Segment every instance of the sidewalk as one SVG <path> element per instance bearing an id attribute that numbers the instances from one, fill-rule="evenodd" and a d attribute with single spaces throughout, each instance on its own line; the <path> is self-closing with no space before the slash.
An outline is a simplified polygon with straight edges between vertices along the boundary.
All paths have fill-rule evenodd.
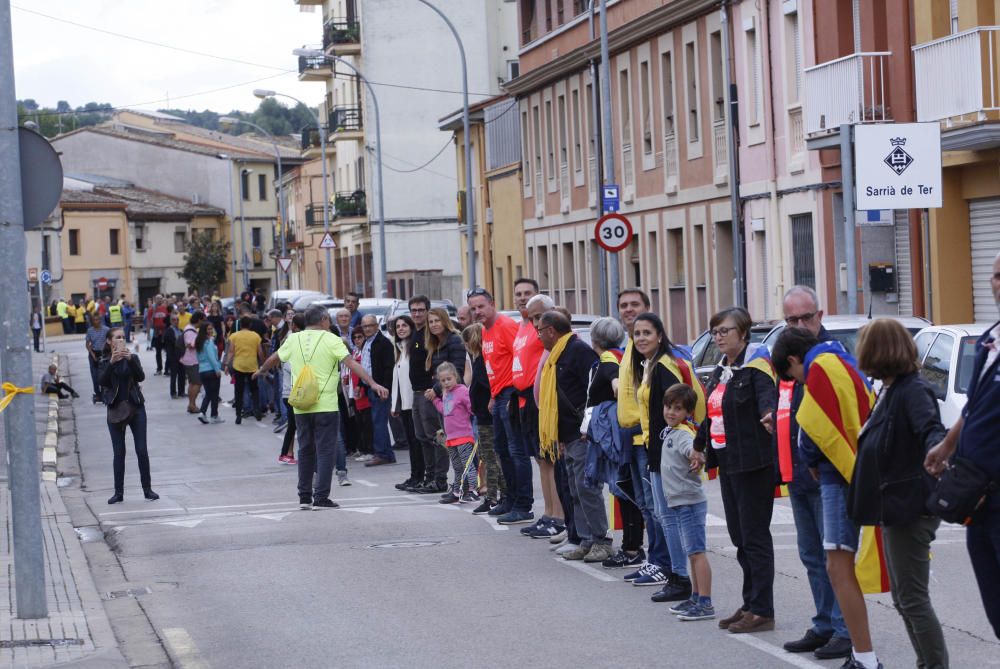
<path id="1" fill-rule="evenodd" d="M 124 667 L 128 665 L 119 652 L 116 640 L 90 571 L 88 562 L 59 490 L 56 473 L 56 457 L 60 413 L 66 411 L 56 399 L 35 393 L 34 397 L 42 468 L 40 489 L 48 618 L 35 620 L 16 619 L 16 608 L 11 521 L 10 489 L 6 480 L 0 480 L 0 589 L 9 593 L 0 604 L 0 666 L 17 668 L 42 667 L 68 663 L 78 667 Z M 53 354 L 33 355 L 33 379 L 37 380 L 53 359 Z M 89 394 L 89 379 L 78 377 L 76 383 L 84 390 L 83 395 Z"/>

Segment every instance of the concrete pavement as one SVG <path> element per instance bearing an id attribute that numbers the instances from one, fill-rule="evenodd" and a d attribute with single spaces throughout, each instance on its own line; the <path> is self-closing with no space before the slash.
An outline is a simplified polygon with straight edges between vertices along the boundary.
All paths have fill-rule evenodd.
<path id="1" fill-rule="evenodd" d="M 467 513 L 472 505 L 444 506 L 433 496 L 404 495 L 391 487 L 409 473 L 404 450 L 397 465 L 368 469 L 349 462 L 354 486 L 333 489 L 341 510 L 298 511 L 295 468 L 277 464 L 280 441 L 268 422 L 233 425 L 233 410 L 223 409 L 226 424 L 203 426 L 184 412 L 184 401 L 168 399 L 166 378 L 152 376 L 152 354 L 143 351 L 153 485 L 162 498 L 153 504 L 143 501 L 131 447 L 127 464 L 125 503 L 111 507 L 111 451 L 103 409 L 78 401 L 74 407 L 82 486 L 66 501 L 74 520 L 91 518 L 108 541 L 85 544 L 100 591 L 125 593 L 104 601 L 124 653 L 132 667 L 169 661 L 180 667 L 277 667 L 306 665 L 339 667 L 596 666 L 837 667 L 840 663 L 784 653 L 779 646 L 808 628 L 812 607 L 804 571 L 798 560 L 790 508 L 779 500 L 772 527 L 776 551 L 776 631 L 754 635 L 729 635 L 710 622 L 681 623 L 647 598 L 656 590 L 622 583 L 622 573 L 553 558 L 547 542 L 522 538 L 516 530 Z M 944 625 L 954 667 L 1000 666 L 1000 648 L 986 624 L 964 548 L 964 529 L 944 525 L 934 548 L 932 598 Z M 739 603 L 739 570 L 724 525 L 717 484 L 709 483 L 710 543 L 716 611 L 727 616 Z M 868 598 L 876 649 L 888 668 L 914 665 L 914 655 L 888 595 Z M 77 343 L 66 343 L 70 368 L 86 377 L 86 363 Z M 223 399 L 232 397 L 232 386 L 223 382 Z"/>

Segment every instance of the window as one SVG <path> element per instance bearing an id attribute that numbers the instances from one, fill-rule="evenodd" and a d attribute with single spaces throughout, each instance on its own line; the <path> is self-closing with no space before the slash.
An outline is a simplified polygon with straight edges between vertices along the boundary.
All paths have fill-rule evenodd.
<path id="1" fill-rule="evenodd" d="M 619 71 L 619 90 L 623 145 L 631 143 L 631 103 L 629 75 L 628 69 Z"/>
<path id="2" fill-rule="evenodd" d="M 704 286 L 706 282 L 705 245 L 704 225 L 693 225 L 693 244 L 692 257 L 694 269 L 694 282 L 696 286 Z"/>
<path id="3" fill-rule="evenodd" d="M 641 115 L 643 142 L 643 154 L 646 156 L 651 156 L 653 152 L 652 127 L 651 106 L 651 83 L 648 60 L 640 63 L 640 93 Z"/>
<path id="4" fill-rule="evenodd" d="M 787 86 L 788 90 L 787 98 L 789 103 L 798 103 L 801 99 L 803 72 L 800 27 L 798 13 L 794 12 L 786 15 L 785 23 L 786 33 L 786 57 L 788 76 Z"/>
<path id="5" fill-rule="evenodd" d="M 79 238 L 79 229 L 69 229 L 69 255 L 74 256 L 80 255 Z"/>
<path id="6" fill-rule="evenodd" d="M 267 193 L 267 184 L 266 175 L 262 174 L 258 176 L 258 196 L 260 201 L 267 201 L 268 198 Z"/>
<path id="7" fill-rule="evenodd" d="M 521 19 L 522 45 L 531 42 L 535 36 L 535 28 L 536 6 L 535 0 L 525 0 L 522 5 L 521 10 Z"/>
<path id="8" fill-rule="evenodd" d="M 551 183 L 555 178 L 555 151 L 554 142 L 553 121 L 552 104 L 550 100 L 545 102 L 546 143 L 547 161 L 546 165 L 547 171 L 547 177 Z"/>
<path id="9" fill-rule="evenodd" d="M 814 254 L 813 227 L 811 214 L 792 215 L 791 221 L 793 248 L 793 254 L 794 284 L 799 285 L 804 285 L 812 287 L 816 285 Z"/>
<path id="10" fill-rule="evenodd" d="M 241 170 L 241 196 L 244 201 L 249 201 L 249 170 Z"/>
<path id="11" fill-rule="evenodd" d="M 698 142 L 700 138 L 700 119 L 698 93 L 698 71 L 696 57 L 695 43 L 693 41 L 685 43 L 685 58 L 688 124 L 688 142 Z"/>
<path id="12" fill-rule="evenodd" d="M 566 101 L 564 95 L 560 95 L 557 100 L 559 119 L 559 143 L 560 165 L 565 167 L 568 163 L 567 119 L 566 108 Z"/>
<path id="13" fill-rule="evenodd" d="M 958 6 L 958 0 L 950 0 L 950 23 L 951 33 L 954 34 L 959 32 Z"/>
<path id="14" fill-rule="evenodd" d="M 517 78 L 519 75 L 519 60 L 507 60 L 507 81 Z"/>
<path id="15" fill-rule="evenodd" d="M 252 234 L 252 247 L 257 248 L 261 248 L 262 232 L 262 228 L 258 227 L 253 227 L 251 232 Z"/>
<path id="16" fill-rule="evenodd" d="M 530 193 L 531 184 L 530 159 L 530 150 L 528 116 L 527 111 L 521 113 L 521 132 L 522 150 L 523 172 L 523 183 L 526 194 Z"/>
<path id="17" fill-rule="evenodd" d="M 954 346 L 954 337 L 942 333 L 936 339 L 928 352 L 919 373 L 933 388 L 938 399 L 946 399 L 949 382 L 951 358 Z"/>
<path id="18" fill-rule="evenodd" d="M 725 120 L 725 97 L 723 73 L 722 34 L 719 30 L 711 33 L 709 42 L 711 69 L 711 88 L 713 120 L 716 124 Z"/>
<path id="19" fill-rule="evenodd" d="M 134 226 L 135 242 L 135 247 L 137 251 L 146 251 L 145 228 L 141 223 Z"/>
<path id="20" fill-rule="evenodd" d="M 557 13 L 556 20 L 557 25 L 561 26 L 564 22 L 564 0 L 553 0 L 556 4 L 556 9 Z"/>
<path id="21" fill-rule="evenodd" d="M 546 32 L 550 32 L 553 28 L 553 19 L 552 4 L 553 0 L 544 0 L 545 4 L 545 24 Z"/>
<path id="22" fill-rule="evenodd" d="M 667 231 L 668 279 L 669 285 L 673 288 L 686 286 L 685 267 L 684 240 L 684 232 L 682 228 L 675 228 Z"/>
<path id="23" fill-rule="evenodd" d="M 572 90 L 572 107 L 571 111 L 572 117 L 573 155 L 574 170 L 578 173 L 582 171 L 582 145 L 580 131 L 580 123 L 581 115 L 579 95 L 579 90 Z"/>
<path id="24" fill-rule="evenodd" d="M 175 229 L 174 238 L 174 245 L 175 253 L 184 253 L 186 249 L 186 231 L 182 228 Z"/>
<path id="25" fill-rule="evenodd" d="M 590 166 L 590 170 L 589 183 L 591 192 L 596 192 L 598 175 L 595 125 L 596 121 L 594 112 L 593 84 L 587 84 L 585 93 L 587 109 L 587 122 L 588 144 L 589 149 L 588 158 Z"/>
<path id="26" fill-rule="evenodd" d="M 533 108 L 534 151 L 534 166 L 536 181 L 536 185 L 540 181 L 542 173 L 542 159 L 541 136 L 541 125 L 539 108 L 536 104 Z M 537 188 L 541 189 L 540 184 Z"/>
<path id="27" fill-rule="evenodd" d="M 666 51 L 661 56 L 661 76 L 662 82 L 661 86 L 662 106 L 664 121 L 663 127 L 665 137 L 672 137 L 675 133 L 674 85 L 674 76 L 672 58 L 672 51 Z"/>
<path id="28" fill-rule="evenodd" d="M 109 229 L 109 253 L 112 255 L 120 255 L 119 242 L 119 229 Z"/>
<path id="29" fill-rule="evenodd" d="M 748 71 L 747 76 L 750 87 L 750 95 L 748 115 L 748 121 L 750 125 L 756 125 L 760 123 L 762 97 L 761 92 L 761 69 L 758 45 L 757 32 L 754 27 L 745 32 L 746 42 L 746 59 Z"/>

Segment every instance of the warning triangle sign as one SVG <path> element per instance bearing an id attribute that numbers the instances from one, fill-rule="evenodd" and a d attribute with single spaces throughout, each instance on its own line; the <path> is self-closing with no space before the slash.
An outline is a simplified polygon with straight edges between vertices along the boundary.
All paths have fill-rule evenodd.
<path id="1" fill-rule="evenodd" d="M 278 260 L 279 265 L 282 270 L 287 273 L 291 264 L 292 260 L 290 257 L 279 257 Z"/>
<path id="2" fill-rule="evenodd" d="M 336 248 L 336 244 L 333 239 L 331 233 L 325 233 L 323 238 L 320 244 L 319 243 L 319 248 L 324 249 L 331 249 Z"/>

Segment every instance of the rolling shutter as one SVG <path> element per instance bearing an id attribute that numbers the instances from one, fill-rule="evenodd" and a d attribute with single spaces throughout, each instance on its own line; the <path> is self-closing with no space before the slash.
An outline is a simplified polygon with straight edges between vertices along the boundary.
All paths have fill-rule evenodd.
<path id="1" fill-rule="evenodd" d="M 971 270 L 972 274 L 974 321 L 994 323 L 997 318 L 997 306 L 992 295 L 989 278 L 992 274 L 992 266 L 995 258 L 1000 251 L 1000 197 L 970 201 Z"/>
<path id="2" fill-rule="evenodd" d="M 903 316 L 913 316 L 912 271 L 908 210 L 894 210 L 893 217 L 895 240 L 896 274 L 898 301 L 898 315 Z"/>

